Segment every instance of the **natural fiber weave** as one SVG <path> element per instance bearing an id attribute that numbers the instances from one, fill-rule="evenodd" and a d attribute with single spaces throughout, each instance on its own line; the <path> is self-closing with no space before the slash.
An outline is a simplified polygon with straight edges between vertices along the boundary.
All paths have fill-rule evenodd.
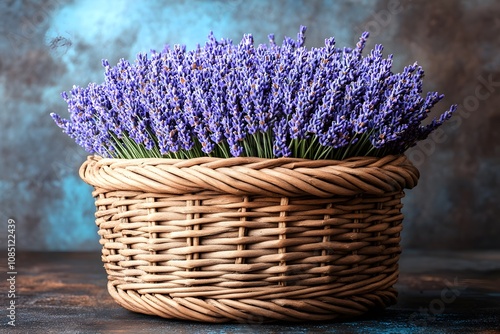
<path id="1" fill-rule="evenodd" d="M 228 159 L 202 158 L 187 160 L 149 159 L 126 160 L 91 157 L 81 166 L 80 177 L 95 188 L 96 219 L 103 248 L 102 259 L 109 278 L 108 291 L 118 303 L 129 310 L 163 317 L 211 322 L 262 322 L 270 320 L 302 321 L 325 320 L 358 315 L 394 304 L 397 295 L 393 287 L 398 275 L 403 189 L 415 187 L 419 171 L 403 156 L 389 156 L 382 158 L 356 158 L 340 161 L 288 159 L 232 158 Z"/>

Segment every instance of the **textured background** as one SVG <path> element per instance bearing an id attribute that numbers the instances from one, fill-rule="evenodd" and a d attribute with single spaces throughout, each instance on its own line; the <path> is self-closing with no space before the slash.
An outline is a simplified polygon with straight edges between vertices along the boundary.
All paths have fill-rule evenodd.
<path id="1" fill-rule="evenodd" d="M 437 90 L 447 96 L 436 108 L 436 113 L 444 111 L 453 103 L 460 104 L 460 111 L 437 135 L 408 152 L 410 158 L 419 168 L 422 174 L 418 187 L 406 193 L 404 212 L 406 216 L 403 243 L 406 248 L 433 249 L 500 249 L 500 207 L 499 203 L 500 149 L 499 143 L 500 113 L 500 1 L 447 0 L 439 1 L 398 0 L 302 1 L 295 0 L 173 1 L 94 1 L 84 0 L 8 1 L 0 2 L 0 220 L 5 229 L 9 218 L 15 219 L 17 226 L 17 247 L 26 250 L 86 250 L 99 248 L 93 217 L 94 210 L 91 189 L 78 178 L 77 171 L 86 154 L 59 130 L 48 116 L 51 111 L 66 115 L 66 104 L 60 97 L 60 92 L 71 89 L 73 84 L 85 86 L 91 81 L 102 82 L 101 58 L 107 58 L 113 65 L 121 58 L 133 60 L 137 53 L 162 48 L 164 44 L 185 44 L 190 48 L 205 41 L 210 29 L 218 38 L 227 37 L 238 43 L 244 33 L 252 33 L 257 43 L 266 43 L 268 33 L 275 33 L 277 43 L 285 36 L 295 37 L 300 24 L 308 26 L 307 45 L 320 47 L 326 37 L 335 36 L 338 46 L 353 46 L 364 29 L 370 31 L 369 50 L 375 42 L 383 44 L 387 53 L 395 54 L 395 70 L 400 71 L 404 65 L 418 61 L 426 71 L 425 90 Z M 0 231 L 2 245 L 6 240 L 6 232 Z"/>

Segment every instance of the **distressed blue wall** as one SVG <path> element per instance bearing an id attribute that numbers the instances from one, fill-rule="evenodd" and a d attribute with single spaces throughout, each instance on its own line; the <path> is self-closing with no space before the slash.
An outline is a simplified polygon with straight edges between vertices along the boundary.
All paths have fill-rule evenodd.
<path id="1" fill-rule="evenodd" d="M 442 111 L 454 102 L 461 104 L 461 112 L 445 128 L 445 134 L 430 140 L 408 153 L 423 174 L 418 187 L 409 191 L 404 203 L 406 217 L 403 244 L 409 248 L 438 248 L 459 249 L 500 248 L 499 164 L 500 93 L 500 2 L 493 0 L 476 1 L 360 0 L 327 1 L 311 0 L 157 1 L 46 0 L 42 1 L 1 1 L 0 6 L 0 201 L 0 225 L 5 227 L 8 218 L 16 219 L 18 248 L 37 250 L 86 250 L 99 248 L 93 217 L 94 210 L 91 189 L 78 178 L 77 171 L 86 154 L 59 130 L 48 116 L 50 112 L 65 113 L 66 106 L 59 94 L 74 84 L 85 86 L 91 81 L 103 81 L 101 59 L 106 58 L 115 63 L 121 58 L 133 59 L 138 52 L 160 49 L 166 44 L 185 44 L 190 48 L 205 41 L 210 30 L 217 36 L 239 41 L 244 33 L 252 33 L 257 43 L 266 43 L 268 33 L 275 33 L 278 42 L 286 35 L 294 38 L 301 23 L 307 26 L 307 46 L 321 46 L 325 38 L 335 36 L 339 46 L 353 46 L 362 30 L 372 31 L 368 48 L 382 42 L 387 53 L 395 53 L 396 70 L 417 60 L 427 72 L 425 90 L 437 90 L 446 94 L 446 98 L 436 109 Z M 4 244 L 6 232 L 0 231 Z"/>

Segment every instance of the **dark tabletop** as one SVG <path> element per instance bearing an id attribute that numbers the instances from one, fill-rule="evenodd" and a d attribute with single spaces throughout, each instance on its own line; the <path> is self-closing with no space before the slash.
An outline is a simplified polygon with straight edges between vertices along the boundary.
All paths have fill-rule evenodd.
<path id="1" fill-rule="evenodd" d="M 106 275 L 102 266 L 99 252 L 77 253 L 34 253 L 18 252 L 16 260 L 15 288 L 16 298 L 8 297 L 9 281 L 0 295 L 0 303 L 2 311 L 2 333 L 198 333 L 366 333 L 500 333 L 500 252 L 430 252 L 426 253 L 407 251 L 402 254 L 400 265 L 400 277 L 397 286 L 399 293 L 398 304 L 382 312 L 343 322 L 250 324 L 210 324 L 170 320 L 134 313 L 122 308 L 111 299 L 106 289 Z M 15 299 L 15 327 L 7 325 L 9 303 Z M 9 280 L 7 259 L 3 259 L 0 267 Z"/>

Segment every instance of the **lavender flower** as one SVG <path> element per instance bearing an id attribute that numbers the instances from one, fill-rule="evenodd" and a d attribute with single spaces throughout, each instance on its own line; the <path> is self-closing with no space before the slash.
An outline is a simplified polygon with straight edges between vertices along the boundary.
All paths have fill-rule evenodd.
<path id="1" fill-rule="evenodd" d="M 301 26 L 296 40 L 286 37 L 281 46 L 275 44 L 274 35 L 269 35 L 269 44 L 255 46 L 252 35 L 245 35 L 238 45 L 227 39 L 217 40 L 211 32 L 205 45 L 189 51 L 182 45 L 166 46 L 160 53 L 153 50 L 148 54 L 139 54 L 133 64 L 123 59 L 113 67 L 104 59 L 105 79 L 101 84 L 90 83 L 86 88 L 76 87 L 62 94 L 68 106 L 69 120 L 51 113 L 57 125 L 87 151 L 108 157 L 122 157 L 127 158 L 154 157 L 189 158 L 202 155 L 226 157 L 237 156 L 285 157 L 290 156 L 314 159 L 336 159 L 359 155 L 373 155 L 400 154 L 427 136 L 452 116 L 456 109 L 455 105 L 427 125 L 423 124 L 432 108 L 443 98 L 442 94 L 431 92 L 422 97 L 423 69 L 416 63 L 408 66 L 400 73 L 392 73 L 392 54 L 384 58 L 382 45 L 377 45 L 366 56 L 362 56 L 369 33 L 363 33 L 354 48 L 337 48 L 333 37 L 325 40 L 325 47 L 308 49 L 304 46 L 306 27 Z"/>

